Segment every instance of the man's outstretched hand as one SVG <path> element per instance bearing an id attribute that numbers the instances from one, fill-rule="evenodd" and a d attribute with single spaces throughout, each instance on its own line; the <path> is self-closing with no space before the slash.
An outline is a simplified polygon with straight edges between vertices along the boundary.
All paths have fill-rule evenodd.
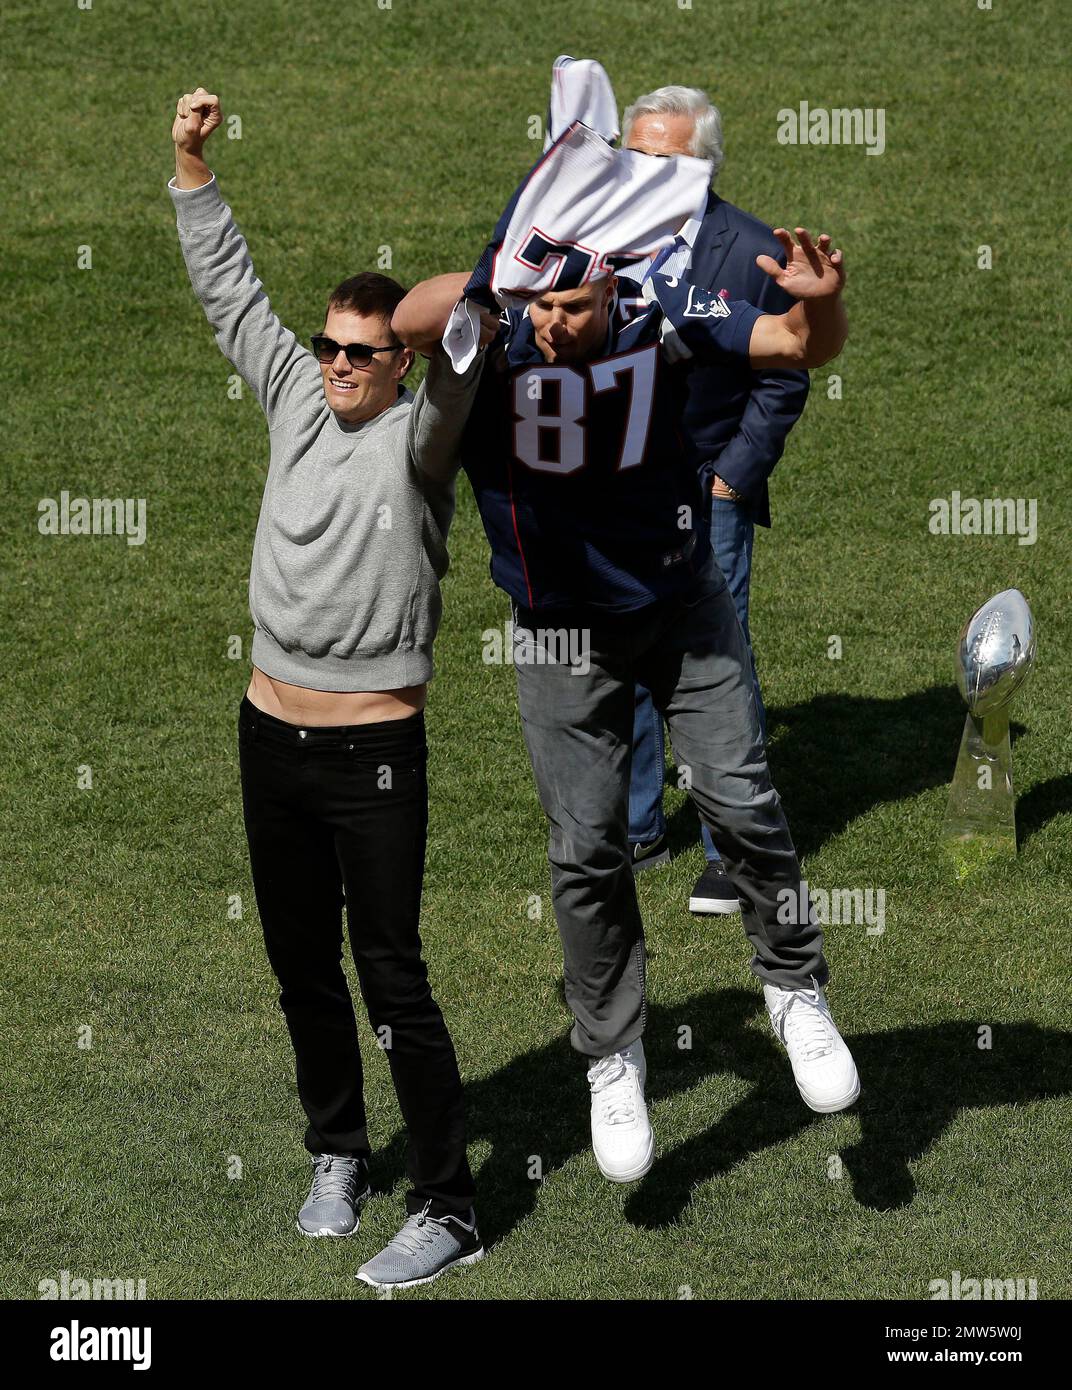
<path id="1" fill-rule="evenodd" d="M 843 287 L 845 278 L 844 261 L 841 251 L 831 251 L 831 236 L 822 233 L 815 244 L 806 228 L 796 227 L 799 245 L 785 228 L 774 229 L 774 235 L 785 249 L 787 264 L 783 269 L 772 256 L 758 255 L 755 263 L 774 279 L 777 284 L 796 299 L 820 299 L 836 295 Z"/>
<path id="2" fill-rule="evenodd" d="M 205 141 L 223 121 L 219 98 L 199 86 L 194 92 L 184 94 L 178 101 L 172 128 L 172 138 L 175 146 L 176 168 L 175 184 L 179 189 L 188 190 L 196 188 L 211 181 L 213 175 L 203 161 L 202 152 Z"/>

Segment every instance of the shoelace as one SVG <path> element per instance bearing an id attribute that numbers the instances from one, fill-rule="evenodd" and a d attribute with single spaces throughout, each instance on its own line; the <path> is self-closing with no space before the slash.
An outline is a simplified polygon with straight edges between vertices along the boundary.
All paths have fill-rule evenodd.
<path id="1" fill-rule="evenodd" d="M 310 1196 L 311 1201 L 333 1197 L 341 1197 L 352 1201 L 358 1188 L 360 1164 L 355 1160 L 350 1160 L 338 1156 L 328 1155 L 317 1158 L 314 1162 L 312 1186 Z"/>
<path id="2" fill-rule="evenodd" d="M 421 1212 L 410 1217 L 389 1243 L 389 1248 L 410 1256 L 417 1256 L 423 1247 L 434 1244 L 438 1234 L 434 1227 L 442 1227 L 442 1223 L 427 1216 L 430 1204 L 427 1204 Z"/>
<path id="3" fill-rule="evenodd" d="M 790 993 L 785 1003 L 779 1011 L 776 1020 L 777 1029 L 784 1042 L 791 1043 L 799 1048 L 806 1061 L 815 1061 L 834 1052 L 834 1039 L 816 990 L 795 990 Z"/>
<path id="4" fill-rule="evenodd" d="M 613 1054 L 600 1062 L 589 1077 L 593 1096 L 598 1100 L 600 1122 L 613 1125 L 633 1122 L 636 1117 L 636 1096 L 629 1068 L 620 1054 Z"/>

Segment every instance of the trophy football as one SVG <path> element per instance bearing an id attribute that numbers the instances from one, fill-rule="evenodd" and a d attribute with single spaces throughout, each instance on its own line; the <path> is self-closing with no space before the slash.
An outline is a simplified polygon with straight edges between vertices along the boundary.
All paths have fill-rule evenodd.
<path id="1" fill-rule="evenodd" d="M 1028 601 L 1018 589 L 1009 588 L 992 597 L 971 615 L 960 636 L 956 661 L 957 685 L 968 709 L 947 808 L 942 838 L 955 863 L 960 877 L 994 859 L 1016 857 L 1015 805 L 1009 721 L 1009 703 L 1028 675 L 1037 652 L 1034 625 Z"/>

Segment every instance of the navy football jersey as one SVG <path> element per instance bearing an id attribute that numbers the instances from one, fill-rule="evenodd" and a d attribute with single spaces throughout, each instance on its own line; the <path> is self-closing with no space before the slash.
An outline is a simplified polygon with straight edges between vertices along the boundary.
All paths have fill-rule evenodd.
<path id="1" fill-rule="evenodd" d="M 680 429 L 689 364 L 747 359 L 751 330 L 761 311 L 744 302 L 729 302 L 686 281 L 655 274 L 644 285 L 646 306 L 627 324 L 612 312 L 605 349 L 597 358 L 579 364 L 547 364 L 537 345 L 531 323 L 524 311 L 507 310 L 487 357 L 462 444 L 462 465 L 470 478 L 492 552 L 493 581 L 523 607 L 538 609 L 585 605 L 610 611 L 632 611 L 677 591 L 701 570 L 707 557 L 709 501 L 701 485 L 697 458 Z"/>

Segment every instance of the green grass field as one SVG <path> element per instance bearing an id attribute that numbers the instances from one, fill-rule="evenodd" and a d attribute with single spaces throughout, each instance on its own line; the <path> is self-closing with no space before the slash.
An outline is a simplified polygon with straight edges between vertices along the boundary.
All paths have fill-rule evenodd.
<path id="1" fill-rule="evenodd" d="M 559 51 L 601 58 L 622 101 L 668 81 L 705 86 L 723 111 L 728 149 L 720 192 L 762 219 L 831 230 L 847 250 L 852 338 L 838 363 L 815 374 L 809 407 L 774 478 L 775 528 L 756 539 L 752 628 L 769 715 L 772 766 L 812 885 L 885 889 L 886 933 L 831 927 L 832 1004 L 864 1079 L 859 1107 L 827 1119 L 806 1111 L 768 1027 L 739 921 L 691 919 L 684 904 L 701 862 L 695 818 L 680 792 L 669 796 L 674 863 L 639 880 L 650 950 L 649 1096 L 660 1156 L 648 1180 L 627 1189 L 600 1180 L 587 1147 L 587 1087 L 569 1047 L 540 813 L 521 740 L 511 670 L 481 663 L 481 633 L 507 618 L 467 483 L 460 490 L 429 718 L 433 803 L 423 928 L 430 968 L 462 1062 L 489 1259 L 406 1297 L 444 1299 L 649 1298 L 924 1298 L 939 1277 L 1035 1278 L 1040 1298 L 1071 1296 L 1069 947 L 1072 805 L 1068 322 L 1066 10 L 1055 0 L 849 2 L 666 0 L 398 0 L 331 8 L 305 0 L 11 2 L 1 18 L 7 156 L 0 171 L 3 258 L 2 741 L 3 1296 L 35 1299 L 42 1278 L 144 1277 L 150 1298 L 375 1298 L 351 1277 L 401 1220 L 402 1134 L 385 1061 L 364 1025 L 377 1195 L 354 1242 L 305 1242 L 292 1227 L 308 1176 L 289 1045 L 260 938 L 241 822 L 234 724 L 249 672 L 246 580 L 268 448 L 255 399 L 229 399 L 228 373 L 187 283 L 167 193 L 175 99 L 202 82 L 241 120 L 241 140 L 216 135 L 207 150 L 278 313 L 301 337 L 319 329 L 327 290 L 389 248 L 402 281 L 473 264 L 535 146 L 527 122 L 545 110 L 551 61 Z M 1036 673 L 1015 707 L 1020 857 L 982 879 L 957 884 L 936 844 L 964 714 L 951 680 L 954 640 L 977 603 L 1013 583 L 1030 597 L 1041 638 Z M 886 109 L 886 150 L 779 145 L 776 112 L 800 102 Z M 930 535 L 928 503 L 952 493 L 1038 499 L 1038 540 Z M 71 496 L 146 498 L 148 541 L 38 534 L 38 501 Z"/>

